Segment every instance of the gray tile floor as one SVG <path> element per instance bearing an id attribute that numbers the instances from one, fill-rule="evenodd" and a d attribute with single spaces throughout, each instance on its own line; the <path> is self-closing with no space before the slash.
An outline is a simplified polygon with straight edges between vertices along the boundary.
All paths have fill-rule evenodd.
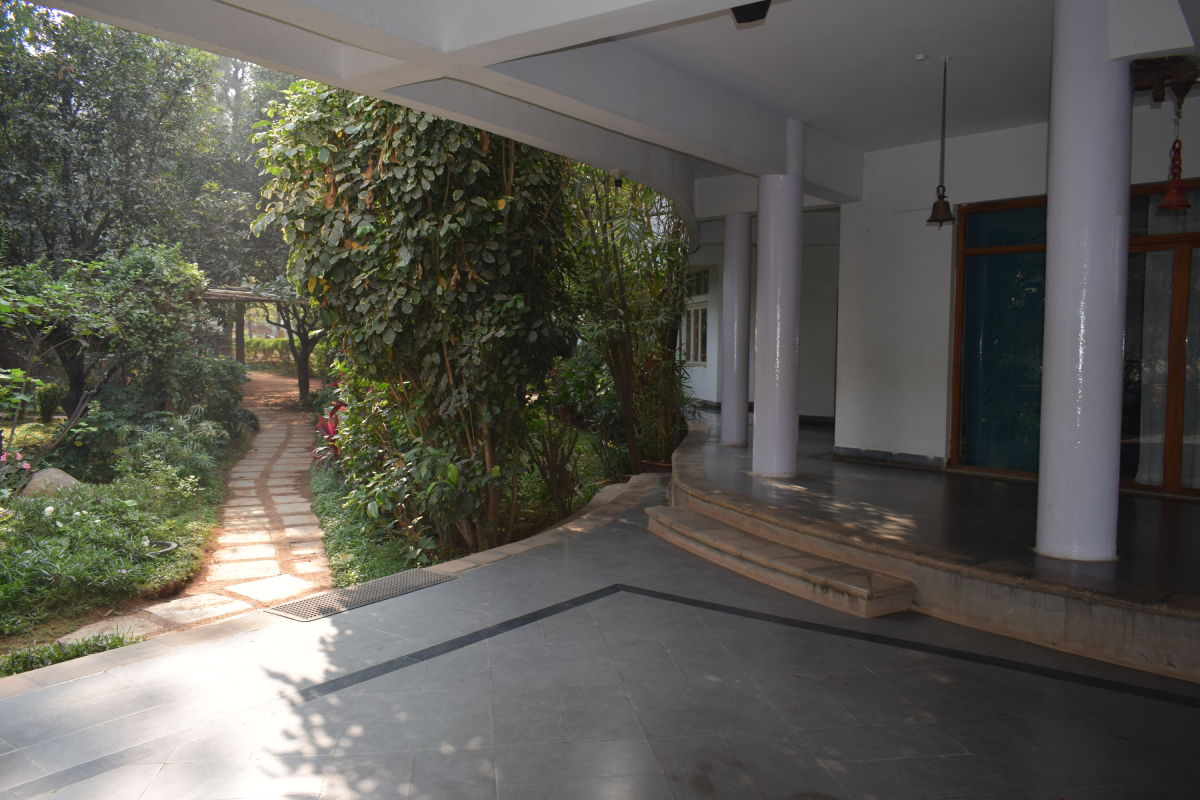
<path id="1" fill-rule="evenodd" d="M 1197 798 L 1200 758 L 1200 687 L 1079 658 L 907 613 L 866 622 L 808 603 L 710 565 L 648 534 L 640 508 L 587 534 L 463 574 L 453 581 L 319 621 L 300 623 L 259 613 L 39 671 L 35 680 L 0 682 L 0 797 L 171 800 L 255 798 L 654 799 L 661 798 L 1046 798 Z M 738 614 L 637 593 L 633 587 L 745 610 Z M 632 587 L 578 604 L 556 605 L 615 584 Z M 549 607 L 539 620 L 508 630 L 490 627 Z M 989 658 L 1008 658 L 1018 669 L 978 663 Z"/>

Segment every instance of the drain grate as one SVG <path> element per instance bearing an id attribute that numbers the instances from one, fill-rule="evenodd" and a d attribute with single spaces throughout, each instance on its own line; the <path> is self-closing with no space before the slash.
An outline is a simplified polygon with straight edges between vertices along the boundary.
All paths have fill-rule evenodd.
<path id="1" fill-rule="evenodd" d="M 298 621 L 311 621 L 391 598 L 454 579 L 456 576 L 422 569 L 414 569 L 342 589 L 335 590 L 289 602 L 265 610 L 272 613 Z"/>

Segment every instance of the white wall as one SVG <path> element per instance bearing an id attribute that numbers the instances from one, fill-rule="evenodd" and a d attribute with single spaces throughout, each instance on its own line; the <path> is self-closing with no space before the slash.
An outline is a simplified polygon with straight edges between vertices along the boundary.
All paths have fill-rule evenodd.
<path id="1" fill-rule="evenodd" d="M 837 335 L 836 419 L 835 446 L 940 459 L 948 456 L 955 226 L 927 227 L 937 177 L 938 142 L 926 143 L 865 154 L 863 201 L 842 206 Z M 946 182 L 949 199 L 954 205 L 1045 194 L 1047 125 L 1042 124 L 948 140 Z M 1168 150 L 1173 138 L 1170 103 L 1156 109 L 1142 103 L 1133 110 L 1133 183 L 1163 181 L 1167 178 Z M 1184 117 L 1185 174 L 1200 174 L 1200 112 Z"/>

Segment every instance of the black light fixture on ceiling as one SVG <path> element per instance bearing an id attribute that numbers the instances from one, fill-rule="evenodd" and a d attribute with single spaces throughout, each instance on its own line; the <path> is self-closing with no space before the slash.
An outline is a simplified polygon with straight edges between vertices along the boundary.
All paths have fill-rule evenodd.
<path id="1" fill-rule="evenodd" d="M 761 21 L 766 17 L 772 0 L 762 0 L 759 2 L 754 2 L 731 8 L 736 23 L 743 24 Z"/>
<path id="2" fill-rule="evenodd" d="M 946 193 L 944 184 L 945 176 L 946 115 L 947 79 L 947 71 L 948 57 L 943 57 L 943 84 L 941 114 L 940 152 L 939 173 L 939 183 L 937 187 L 937 198 L 933 206 L 931 215 L 926 224 L 937 224 L 939 229 L 945 223 L 955 221 L 955 217 L 949 203 L 946 199 Z"/>

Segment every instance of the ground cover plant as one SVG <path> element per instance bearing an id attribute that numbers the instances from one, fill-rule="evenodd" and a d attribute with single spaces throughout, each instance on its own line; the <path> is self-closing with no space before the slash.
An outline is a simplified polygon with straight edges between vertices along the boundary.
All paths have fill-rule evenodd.
<path id="1" fill-rule="evenodd" d="M 68 643 L 56 642 L 19 648 L 0 655 L 0 677 L 17 674 L 81 657 L 110 650 L 144 641 L 144 636 L 122 634 L 118 632 L 110 634 L 98 634 Z"/>
<path id="2" fill-rule="evenodd" d="M 199 566 L 209 532 L 216 524 L 215 504 L 223 498 L 222 469 L 232 453 L 226 450 L 228 438 L 223 429 L 195 412 L 132 431 L 121 453 L 118 478 L 107 484 L 82 484 L 61 488 L 52 495 L 10 497 L 4 504 L 0 526 L 0 634 L 7 636 L 26 634 L 47 618 L 69 608 L 72 614 L 141 595 L 155 595 L 177 591 Z M 168 554 L 155 555 L 154 541 L 175 541 L 179 546 Z"/>

